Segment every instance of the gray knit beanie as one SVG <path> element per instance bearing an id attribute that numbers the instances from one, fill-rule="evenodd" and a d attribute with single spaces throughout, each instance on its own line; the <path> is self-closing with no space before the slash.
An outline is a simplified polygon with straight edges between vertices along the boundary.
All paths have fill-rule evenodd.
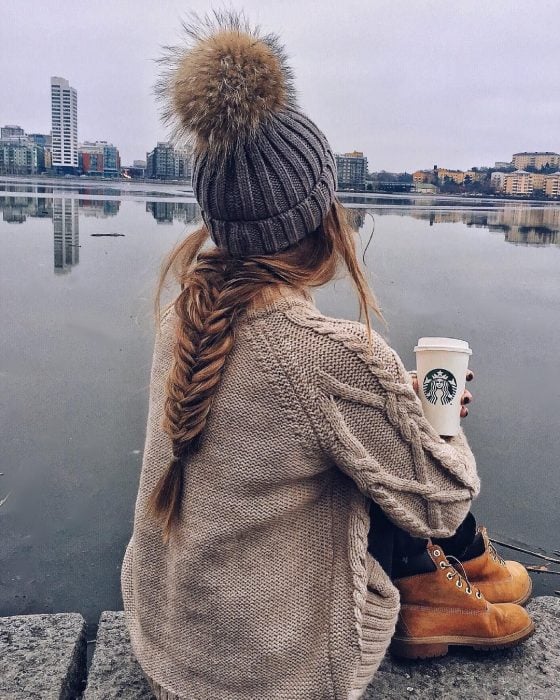
<path id="1" fill-rule="evenodd" d="M 177 143 L 190 141 L 194 149 L 192 188 L 214 244 L 237 256 L 274 253 L 288 247 L 319 227 L 334 200 L 336 185 L 336 164 L 327 139 L 314 123 L 297 108 L 292 72 L 287 63 L 284 49 L 275 34 L 262 35 L 259 28 L 251 28 L 241 13 L 216 11 L 202 19 L 192 13 L 189 22 L 182 25 L 187 39 L 184 46 L 169 47 L 160 62 L 165 68 L 155 89 L 164 103 L 163 119 L 173 127 L 172 138 Z"/>

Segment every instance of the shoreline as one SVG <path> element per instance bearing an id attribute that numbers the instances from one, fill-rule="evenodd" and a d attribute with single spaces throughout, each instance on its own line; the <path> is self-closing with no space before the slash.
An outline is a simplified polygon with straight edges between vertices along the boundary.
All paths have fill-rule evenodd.
<path id="1" fill-rule="evenodd" d="M 338 190 L 336 194 L 342 201 L 354 198 L 399 200 L 406 199 L 415 199 L 427 202 L 432 201 L 468 202 L 483 203 L 499 203 L 520 202 L 533 205 L 537 205 L 544 208 L 560 206 L 560 198 L 534 199 L 524 196 L 515 196 L 472 194 L 457 194 L 410 192 L 382 192 Z M 69 186 L 79 186 L 83 187 L 104 185 L 110 187 L 121 187 L 125 185 L 132 189 L 136 186 L 157 186 L 162 189 L 169 188 L 179 188 L 182 192 L 191 194 L 194 201 L 194 196 L 190 180 L 165 180 L 141 178 L 114 178 L 92 177 L 44 175 L 15 175 L 0 175 L 0 182 L 29 183 L 36 185 L 58 185 L 62 183 Z"/>

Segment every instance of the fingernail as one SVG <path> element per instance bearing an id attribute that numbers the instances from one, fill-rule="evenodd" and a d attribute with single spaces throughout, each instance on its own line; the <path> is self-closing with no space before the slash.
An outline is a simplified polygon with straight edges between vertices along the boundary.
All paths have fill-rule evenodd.
<path id="1" fill-rule="evenodd" d="M 464 404 L 470 403 L 470 398 L 468 397 L 464 397 L 463 401 L 463 405 Z"/>

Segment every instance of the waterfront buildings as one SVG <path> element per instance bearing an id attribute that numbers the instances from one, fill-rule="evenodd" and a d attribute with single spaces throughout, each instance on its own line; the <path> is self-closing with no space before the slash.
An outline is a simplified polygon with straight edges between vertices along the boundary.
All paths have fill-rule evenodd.
<path id="1" fill-rule="evenodd" d="M 170 142 L 158 142 L 156 146 L 151 152 L 147 153 L 146 162 L 146 177 L 149 178 L 165 180 L 176 180 L 181 179 L 190 180 L 192 176 L 192 157 L 189 149 L 182 149 L 174 148 Z"/>
<path id="2" fill-rule="evenodd" d="M 545 176 L 545 185 L 544 189 L 546 196 L 551 197 L 560 197 L 560 170 L 555 173 L 551 174 Z"/>
<path id="3" fill-rule="evenodd" d="M 0 174 L 21 175 L 32 175 L 40 173 L 44 168 L 44 148 L 38 144 L 31 136 L 26 135 L 22 127 L 14 125 L 7 125 L 0 128 Z"/>
<path id="4" fill-rule="evenodd" d="M 554 167 L 556 168 L 560 167 L 560 154 L 553 152 L 520 152 L 512 155 L 512 162 L 516 169 L 520 170 L 529 167 L 535 168 L 537 170 L 544 168 Z"/>
<path id="5" fill-rule="evenodd" d="M 491 185 L 494 190 L 499 191 L 503 191 L 505 183 L 506 173 L 497 171 L 491 174 Z"/>
<path id="6" fill-rule="evenodd" d="M 175 159 L 173 145 L 169 142 L 158 142 L 156 146 L 151 152 L 147 153 L 146 160 L 147 164 L 146 171 L 147 178 L 162 179 L 174 179 L 175 171 Z"/>
<path id="7" fill-rule="evenodd" d="M 468 181 L 473 182 L 482 180 L 485 176 L 484 172 L 477 170 L 473 170 L 465 171 L 442 168 L 435 165 L 433 170 L 419 170 L 414 172 L 412 176 L 414 183 L 424 183 L 443 184 L 447 181 L 451 181 L 459 185 L 463 185 Z"/>
<path id="8" fill-rule="evenodd" d="M 364 156 L 363 152 L 353 151 L 353 152 L 341 154 L 335 154 L 337 171 L 338 189 L 354 189 L 365 190 L 366 177 L 368 173 L 368 164 L 367 157 Z"/>
<path id="9" fill-rule="evenodd" d="M 59 172 L 75 172 L 78 167 L 77 106 L 77 91 L 69 85 L 68 80 L 60 77 L 51 77 L 51 108 L 52 130 L 52 168 Z"/>
<path id="10" fill-rule="evenodd" d="M 116 177 L 120 175 L 120 155 L 118 149 L 112 144 L 105 141 L 97 141 L 95 142 L 85 142 L 78 147 L 78 165 L 83 174 L 98 175 L 105 177 Z"/>
<path id="11" fill-rule="evenodd" d="M 551 174 L 541 173 L 534 173 L 520 169 L 510 173 L 492 173 L 492 182 L 496 190 L 509 195 L 536 196 L 537 192 L 541 192 L 541 196 L 552 197 L 560 197 L 560 171 Z"/>
<path id="12" fill-rule="evenodd" d="M 504 191 L 506 194 L 521 195 L 528 195 L 532 193 L 533 189 L 533 184 L 532 175 L 530 172 L 519 169 L 511 173 L 507 174 L 504 180 Z"/>

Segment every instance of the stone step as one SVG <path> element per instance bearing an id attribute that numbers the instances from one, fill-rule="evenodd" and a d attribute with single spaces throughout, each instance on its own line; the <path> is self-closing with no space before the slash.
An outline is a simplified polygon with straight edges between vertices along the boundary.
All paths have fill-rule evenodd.
<path id="1" fill-rule="evenodd" d="M 535 635 L 519 646 L 509 650 L 489 652 L 476 652 L 465 650 L 453 650 L 448 656 L 428 661 L 404 662 L 387 657 L 382 664 L 374 681 L 367 690 L 363 700 L 400 700 L 408 698 L 421 698 L 425 700 L 457 699 L 484 700 L 491 698 L 524 698 L 532 700 L 560 700 L 560 599 L 552 597 L 540 597 L 532 600 L 527 607 L 537 627 Z M 153 696 L 132 651 L 123 612 L 103 612 L 100 619 L 97 643 L 84 700 L 108 700 L 113 697 L 128 700 L 151 700 Z"/>
<path id="2" fill-rule="evenodd" d="M 150 700 L 153 695 L 139 665 L 134 656 L 131 647 L 129 634 L 125 624 L 123 611 L 103 611 L 100 616 L 95 649 L 88 676 L 88 683 L 82 700 L 108 700 L 115 698 L 122 700 Z"/>
<path id="3" fill-rule="evenodd" d="M 5 700 L 74 700 L 81 696 L 85 682 L 86 670 L 86 623 L 82 615 L 75 613 L 60 613 L 56 614 L 40 614 L 0 617 L 0 699 Z"/>

